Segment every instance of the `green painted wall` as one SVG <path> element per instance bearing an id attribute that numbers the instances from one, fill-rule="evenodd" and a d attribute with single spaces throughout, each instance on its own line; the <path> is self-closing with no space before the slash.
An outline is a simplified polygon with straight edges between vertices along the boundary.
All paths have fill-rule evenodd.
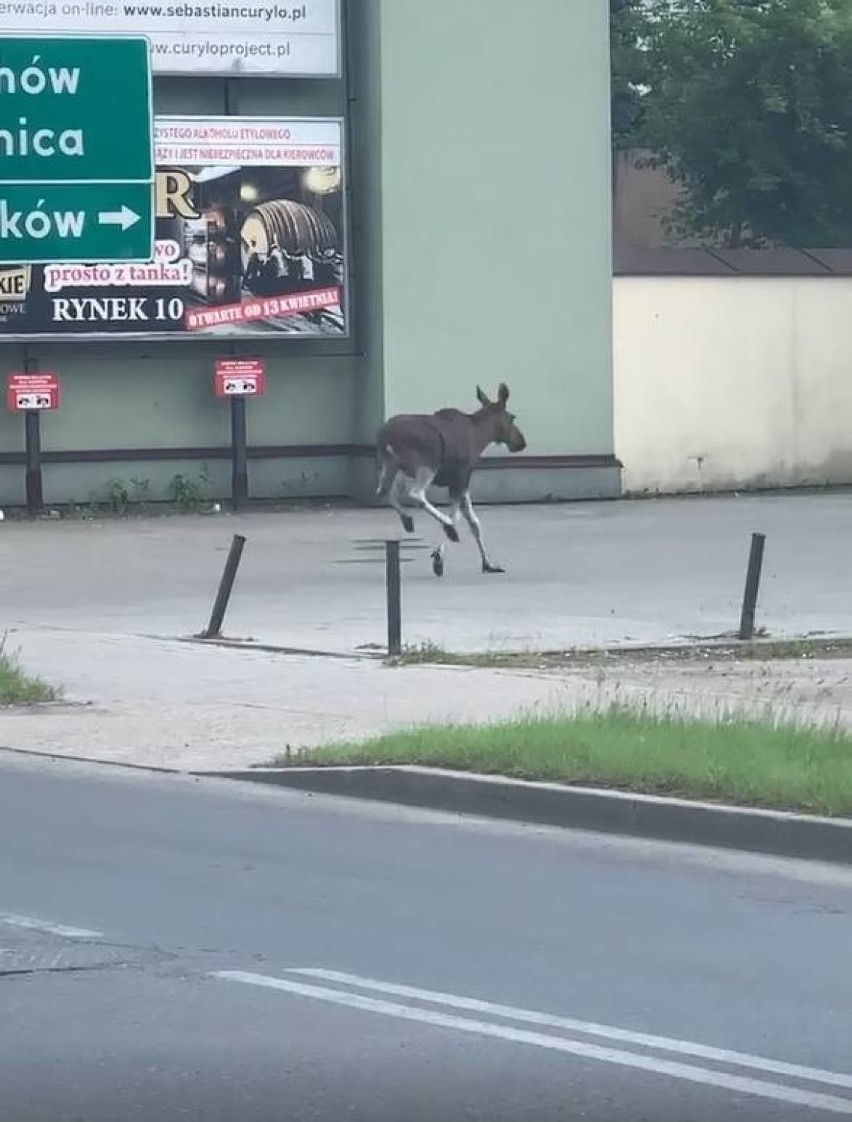
<path id="1" fill-rule="evenodd" d="M 508 381 L 520 424 L 524 422 L 531 454 L 612 453 L 609 66 L 607 0 L 432 0 L 389 0 L 381 5 L 382 156 L 385 406 L 388 412 L 454 405 L 475 409 L 474 384 L 493 390 L 500 379 Z"/>

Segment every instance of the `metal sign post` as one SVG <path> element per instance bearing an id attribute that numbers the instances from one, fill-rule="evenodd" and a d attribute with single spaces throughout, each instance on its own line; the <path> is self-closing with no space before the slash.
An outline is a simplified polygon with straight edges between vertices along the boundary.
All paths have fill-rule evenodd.
<path id="1" fill-rule="evenodd" d="M 248 461 L 246 410 L 246 398 L 262 396 L 265 391 L 265 370 L 263 360 L 255 358 L 216 359 L 214 374 L 214 391 L 217 397 L 230 398 L 231 420 L 232 475 L 232 506 L 234 510 L 240 510 L 248 498 Z"/>
<path id="2" fill-rule="evenodd" d="M 6 378 L 6 406 L 12 412 L 23 413 L 25 428 L 25 449 L 26 465 L 25 486 L 27 510 L 31 514 L 39 513 L 43 508 L 43 492 L 41 446 L 41 413 L 58 409 L 60 396 L 57 374 L 45 372 L 37 373 L 28 371 L 23 373 L 11 373 Z"/>

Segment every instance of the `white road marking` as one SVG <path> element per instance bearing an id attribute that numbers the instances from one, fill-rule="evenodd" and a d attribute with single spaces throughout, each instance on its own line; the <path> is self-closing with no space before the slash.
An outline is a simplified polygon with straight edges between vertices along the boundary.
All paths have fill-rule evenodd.
<path id="1" fill-rule="evenodd" d="M 281 991 L 299 996 L 387 1016 L 560 1052 L 649 1072 L 691 1082 L 843 1115 L 852 1116 L 852 1100 L 713 1070 L 589 1043 L 436 1011 L 300 982 L 241 971 L 216 971 L 213 977 L 247 985 Z"/>
<path id="2" fill-rule="evenodd" d="M 20 928 L 30 929 L 71 939 L 80 939 L 103 938 L 103 933 L 98 931 L 54 923 L 31 917 L 8 913 L 0 913 L 0 924 Z"/>
<path id="3" fill-rule="evenodd" d="M 852 1074 L 838 1073 L 763 1057 L 635 1031 L 502 1005 L 486 1001 L 386 982 L 337 971 L 313 968 L 287 970 L 287 972 L 391 995 L 405 997 L 508 1019 L 605 1038 L 609 1040 L 691 1056 L 721 1063 L 848 1089 L 852 1089 Z"/>

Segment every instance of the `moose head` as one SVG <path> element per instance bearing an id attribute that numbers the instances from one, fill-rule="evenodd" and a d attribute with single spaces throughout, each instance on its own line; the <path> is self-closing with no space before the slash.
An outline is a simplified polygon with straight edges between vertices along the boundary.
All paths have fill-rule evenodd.
<path id="1" fill-rule="evenodd" d="M 515 422 L 515 415 L 509 412 L 506 407 L 509 397 L 509 387 L 502 381 L 498 387 L 497 402 L 492 402 L 480 387 L 476 388 L 477 397 L 482 407 L 482 413 L 492 422 L 494 435 L 492 439 L 494 443 L 505 445 L 511 453 L 521 452 L 527 447 L 525 438 Z"/>

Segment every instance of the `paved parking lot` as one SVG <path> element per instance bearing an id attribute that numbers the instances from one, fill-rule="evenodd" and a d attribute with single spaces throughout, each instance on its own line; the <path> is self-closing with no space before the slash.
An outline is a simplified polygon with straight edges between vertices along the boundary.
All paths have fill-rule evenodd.
<path id="1" fill-rule="evenodd" d="M 63 686 L 70 704 L 41 712 L 0 714 L 0 746 L 178 767 L 220 767 L 266 761 L 278 751 L 425 721 L 481 721 L 621 697 L 704 710 L 755 705 L 794 706 L 852 723 L 852 667 L 845 659 L 723 664 L 614 661 L 608 668 L 550 672 L 426 666 L 389 669 L 374 657 L 386 640 L 382 539 L 398 531 L 390 511 L 327 510 L 78 522 L 3 523 L 0 528 L 0 625 L 28 668 Z M 492 554 L 508 568 L 505 575 L 483 576 L 470 538 L 448 551 L 446 575 L 439 581 L 430 573 L 428 524 L 421 515 L 403 567 L 404 640 L 461 651 L 671 642 L 732 632 L 737 627 L 751 531 L 768 535 L 758 623 L 775 636 L 852 635 L 849 557 L 852 544 L 852 495 L 816 494 L 481 509 Z M 337 652 L 337 659 L 210 647 L 181 641 L 205 627 L 233 533 L 247 536 L 244 558 L 225 626 L 226 635 L 282 648 Z"/>
<path id="2" fill-rule="evenodd" d="M 415 537 L 406 539 L 403 573 L 404 640 L 412 645 L 427 642 L 458 650 L 661 642 L 733 631 L 737 627 L 751 532 L 768 535 L 758 622 L 776 636 L 852 632 L 852 494 L 805 494 L 484 508 L 480 511 L 491 552 L 508 569 L 504 575 L 481 575 L 476 549 L 464 529 L 461 545 L 448 547 L 446 576 L 439 580 L 430 573 L 429 546 L 438 540 L 427 517 L 418 514 Z M 382 539 L 400 535 L 393 512 L 344 509 L 117 521 L 5 523 L 0 528 L 0 601 L 6 621 L 176 636 L 197 632 L 206 624 L 232 534 L 245 534 L 248 543 L 224 629 L 230 635 L 283 646 L 350 652 L 386 639 Z"/>

